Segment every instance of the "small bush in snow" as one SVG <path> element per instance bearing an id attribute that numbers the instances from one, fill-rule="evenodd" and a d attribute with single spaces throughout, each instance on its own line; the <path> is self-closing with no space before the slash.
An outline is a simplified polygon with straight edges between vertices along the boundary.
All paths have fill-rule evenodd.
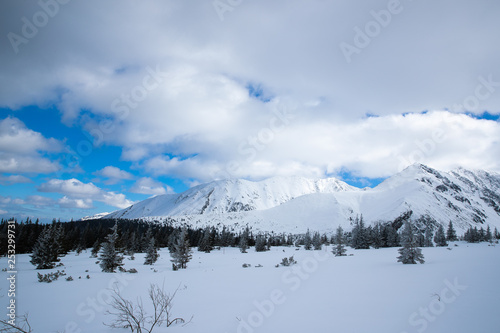
<path id="1" fill-rule="evenodd" d="M 138 271 L 134 268 L 132 268 L 127 271 L 130 273 L 138 273 Z"/>
<path id="2" fill-rule="evenodd" d="M 286 257 L 281 260 L 283 261 L 279 264 L 286 267 L 296 264 L 297 262 L 297 261 L 293 259 L 295 258 L 292 256 L 288 258 L 286 258 Z"/>
<path id="3" fill-rule="evenodd" d="M 39 282 L 43 282 L 50 283 L 56 280 L 61 276 L 63 276 L 67 274 L 62 271 L 62 272 L 58 270 L 57 272 L 52 272 L 47 274 L 43 274 L 37 273 L 38 281 Z"/>
<path id="4" fill-rule="evenodd" d="M 66 278 L 66 281 L 73 281 L 73 280 L 72 276 L 70 276 Z"/>

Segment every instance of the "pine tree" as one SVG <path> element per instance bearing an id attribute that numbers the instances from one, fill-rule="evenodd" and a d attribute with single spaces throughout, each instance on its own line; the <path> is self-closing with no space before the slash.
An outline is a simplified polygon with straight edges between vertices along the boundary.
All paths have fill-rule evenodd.
<path id="1" fill-rule="evenodd" d="M 312 240 L 311 235 L 309 230 L 308 228 L 304 238 L 304 246 L 305 250 L 311 250 L 312 248 Z"/>
<path id="2" fill-rule="evenodd" d="M 188 237 L 188 232 L 186 227 L 183 227 L 180 233 L 176 239 L 174 243 L 174 249 L 171 253 L 174 269 L 183 269 L 187 268 L 187 263 L 191 260 L 192 256 L 191 254 L 191 250 Z"/>
<path id="3" fill-rule="evenodd" d="M 55 267 L 55 263 L 59 261 L 58 256 L 58 247 L 53 245 L 55 241 L 55 226 L 51 225 L 44 228 L 37 240 L 33 248 L 30 262 L 37 267 L 35 269 L 50 269 Z"/>
<path id="4" fill-rule="evenodd" d="M 241 253 L 247 253 L 248 245 L 249 231 L 248 226 L 243 233 L 240 236 L 239 246 Z"/>
<path id="5" fill-rule="evenodd" d="M 485 236 L 485 241 L 491 242 L 493 238 L 490 227 L 488 224 Z"/>
<path id="6" fill-rule="evenodd" d="M 391 224 L 387 224 L 384 229 L 385 239 L 385 246 L 388 247 L 395 247 L 400 245 L 399 236 L 397 232 Z"/>
<path id="7" fill-rule="evenodd" d="M 151 265 L 155 263 L 158 260 L 159 256 L 157 249 L 155 245 L 155 238 L 151 236 L 149 243 L 146 248 L 146 253 L 144 265 Z"/>
<path id="8" fill-rule="evenodd" d="M 179 237 L 180 231 L 179 229 L 175 229 L 168 237 L 167 245 L 170 253 L 174 252 L 175 250 L 175 243 L 177 238 Z"/>
<path id="9" fill-rule="evenodd" d="M 336 231 L 335 239 L 335 243 L 336 245 L 332 252 L 336 256 L 345 256 L 346 248 L 345 250 L 344 243 L 345 243 L 344 234 L 343 230 L 341 226 L 339 226 Z"/>
<path id="10" fill-rule="evenodd" d="M 421 249 L 417 247 L 417 233 L 415 228 L 411 222 L 407 220 L 404 224 L 403 230 L 401 234 L 401 243 L 403 247 L 398 250 L 400 256 L 397 257 L 397 261 L 406 264 L 415 264 L 418 262 L 422 264 L 425 262 Z"/>
<path id="11" fill-rule="evenodd" d="M 209 227 L 206 227 L 204 231 L 203 235 L 198 245 L 198 251 L 203 252 L 210 253 L 211 249 L 212 251 L 213 249 L 211 242 L 211 232 Z"/>
<path id="12" fill-rule="evenodd" d="M 263 252 L 267 250 L 266 245 L 266 241 L 265 237 L 261 234 L 258 234 L 256 239 L 255 248 L 256 252 Z"/>
<path id="13" fill-rule="evenodd" d="M 352 235 L 351 246 L 355 249 L 369 249 L 368 237 L 367 236 L 367 231 L 364 225 L 364 222 L 362 214 L 360 218 L 356 217 L 355 224 L 355 225 L 352 231 Z"/>
<path id="14" fill-rule="evenodd" d="M 116 244 L 118 237 L 118 226 L 116 221 L 114 225 L 111 229 L 111 233 L 106 236 L 106 242 L 102 245 L 102 249 L 100 257 L 100 266 L 103 272 L 114 273 L 117 268 L 122 266 L 123 257 L 116 249 Z"/>
<path id="15" fill-rule="evenodd" d="M 321 250 L 322 246 L 321 240 L 321 236 L 320 236 L 319 232 L 315 232 L 312 239 L 312 244 L 314 248 L 314 250 Z"/>
<path id="16" fill-rule="evenodd" d="M 446 240 L 449 241 L 456 241 L 458 240 L 455 229 L 454 229 L 452 221 L 450 220 L 447 231 L 446 236 Z"/>
<path id="17" fill-rule="evenodd" d="M 443 247 L 448 245 L 446 241 L 446 239 L 443 226 L 441 225 L 440 225 L 435 235 L 434 240 L 434 241 L 438 247 Z"/>
<path id="18" fill-rule="evenodd" d="M 372 238 L 371 243 L 374 248 L 377 249 L 383 246 L 382 236 L 380 223 L 377 223 L 372 230 Z"/>
<path id="19" fill-rule="evenodd" d="M 433 247 L 434 245 L 432 240 L 433 236 L 433 231 L 430 225 L 429 224 L 426 228 L 424 238 L 424 247 Z"/>
<path id="20" fill-rule="evenodd" d="M 226 226 L 223 226 L 223 228 L 221 234 L 221 245 L 222 247 L 226 247 L 231 246 L 231 245 L 233 241 L 233 236 L 231 232 L 227 231 Z"/>

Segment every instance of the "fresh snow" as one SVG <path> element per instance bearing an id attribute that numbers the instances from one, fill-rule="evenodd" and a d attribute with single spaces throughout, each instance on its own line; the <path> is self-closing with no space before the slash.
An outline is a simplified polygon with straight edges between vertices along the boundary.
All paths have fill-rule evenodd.
<path id="1" fill-rule="evenodd" d="M 17 255 L 17 272 L 16 302 L 18 315 L 27 312 L 34 332 L 130 332 L 130 329 L 112 329 L 102 324 L 111 322 L 112 317 L 104 313 L 111 308 L 105 303 L 109 300 L 109 289 L 115 282 L 126 298 L 134 302 L 141 296 L 148 312 L 152 312 L 146 297 L 149 283 L 163 284 L 169 293 L 179 288 L 172 310 L 174 315 L 193 320 L 189 324 L 158 328 L 155 332 L 246 332 L 336 332 L 375 333 L 452 332 L 456 333 L 485 332 L 497 332 L 500 325 L 500 287 L 499 246 L 491 246 L 486 243 L 476 244 L 450 243 L 449 248 L 422 248 L 426 264 L 406 265 L 396 262 L 397 248 L 362 250 L 347 249 L 354 256 L 335 257 L 330 253 L 331 247 L 318 251 L 295 250 L 295 247 L 272 247 L 270 251 L 256 253 L 252 247 L 247 254 L 241 254 L 237 248 L 224 248 L 207 253 L 193 251 L 193 257 L 186 270 L 172 271 L 168 249 L 161 249 L 159 262 L 152 266 L 143 266 L 144 254 L 136 254 L 135 262 L 125 258 L 125 268 L 136 268 L 139 273 L 102 273 L 94 258 L 89 258 L 89 252 L 71 253 L 62 258 L 67 275 L 50 284 L 37 282 L 37 272 L 44 274 L 58 269 L 38 271 L 29 263 L 29 255 Z M 274 267 L 281 259 L 293 255 L 298 264 L 290 267 Z M 2 287 L 0 303 L 5 312 L 8 300 L 6 288 Z M 0 265 L 6 268 L 7 258 L 0 258 Z M 7 272 L 1 272 L 0 278 L 6 282 Z M 72 276 L 75 281 L 65 281 L 66 276 Z M 252 264 L 250 268 L 242 268 L 243 263 Z"/>
<path id="2" fill-rule="evenodd" d="M 248 225 L 257 230 L 268 232 L 304 233 L 308 229 L 331 233 L 339 224 L 349 230 L 355 217 L 362 214 L 368 224 L 391 221 L 412 209 L 415 218 L 427 214 L 446 227 L 451 219 L 458 232 L 463 232 L 471 226 L 500 228 L 500 175 L 479 170 L 472 171 L 461 168 L 450 172 L 441 172 L 420 164 L 415 164 L 386 180 L 374 188 L 358 189 L 334 178 L 322 179 L 310 179 L 299 177 L 281 177 L 268 179 L 260 182 L 252 182 L 244 180 L 227 180 L 213 182 L 197 186 L 179 194 L 172 194 L 159 196 L 145 200 L 123 210 L 112 213 L 106 218 L 142 218 L 152 221 L 172 221 L 179 224 L 187 223 L 195 227 L 226 225 L 235 229 L 240 229 Z"/>

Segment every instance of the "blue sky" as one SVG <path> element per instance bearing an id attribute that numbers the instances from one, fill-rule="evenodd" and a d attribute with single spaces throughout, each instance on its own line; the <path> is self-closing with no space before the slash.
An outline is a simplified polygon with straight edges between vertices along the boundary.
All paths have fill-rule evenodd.
<path id="1" fill-rule="evenodd" d="M 387 1 L 371 0 L 362 4 L 321 1 L 310 2 L 277 0 L 245 2 L 222 14 L 209 2 L 181 3 L 162 0 L 139 4 L 133 1 L 74 1 L 54 7 L 50 16 L 37 2 L 4 1 L 0 5 L 0 102 L 0 217 L 71 219 L 119 209 L 154 195 L 178 193 L 198 184 L 228 177 L 259 180 L 274 176 L 337 177 L 356 187 L 374 186 L 413 163 L 422 163 L 446 171 L 459 166 L 500 172 L 500 70 L 499 3 L 492 1 L 403 2 L 397 14 L 388 12 Z M 390 23 L 381 25 L 375 13 L 390 15 Z M 47 21 L 35 23 L 32 18 L 47 15 Z M 25 23 L 36 24 L 31 32 Z M 378 24 L 376 32 L 366 30 Z"/>

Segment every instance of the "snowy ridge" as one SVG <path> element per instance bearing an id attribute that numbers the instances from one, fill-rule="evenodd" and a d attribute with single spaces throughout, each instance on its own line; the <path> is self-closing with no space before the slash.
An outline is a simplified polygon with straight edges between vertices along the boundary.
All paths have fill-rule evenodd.
<path id="1" fill-rule="evenodd" d="M 297 197 L 314 193 L 333 193 L 341 191 L 355 191 L 360 190 L 334 178 L 322 179 L 310 179 L 299 177 L 277 177 L 258 182 L 254 182 L 238 179 L 216 181 L 194 187 L 180 194 L 170 194 L 157 196 L 140 202 L 125 209 L 109 214 L 107 218 L 120 218 L 131 219 L 152 216 L 172 216 L 217 213 L 225 213 L 269 209 L 280 205 Z"/>
<path id="2" fill-rule="evenodd" d="M 479 170 L 473 171 L 459 168 L 450 172 L 442 172 L 420 164 L 416 164 L 387 179 L 376 187 L 360 190 L 334 178 L 322 179 L 310 179 L 299 177 L 285 178 L 281 177 L 268 179 L 260 182 L 252 182 L 244 180 L 231 180 L 217 181 L 197 186 L 179 194 L 158 196 L 138 203 L 126 209 L 112 213 L 106 218 L 143 218 L 156 221 L 167 221 L 190 224 L 195 227 L 226 225 L 235 228 L 241 228 L 247 225 L 257 230 L 280 232 L 303 233 L 307 228 L 325 232 L 332 232 L 339 225 L 349 229 L 355 216 L 363 214 L 366 222 L 370 223 L 392 221 L 411 209 L 415 218 L 427 214 L 445 226 L 451 220 L 459 231 L 463 231 L 472 225 L 478 227 L 489 225 L 500 228 L 500 174 Z"/>

